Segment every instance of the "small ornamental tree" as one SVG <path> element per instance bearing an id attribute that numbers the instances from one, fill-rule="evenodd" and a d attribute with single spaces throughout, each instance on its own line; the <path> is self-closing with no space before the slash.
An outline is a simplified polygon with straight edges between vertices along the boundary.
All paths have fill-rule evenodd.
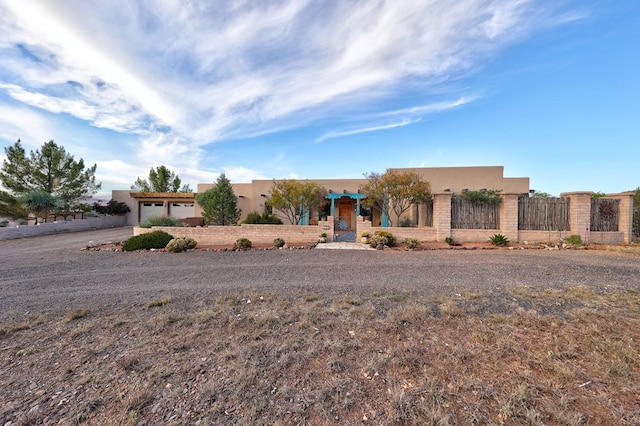
<path id="1" fill-rule="evenodd" d="M 361 191 L 366 195 L 363 203 L 366 207 L 373 208 L 379 208 L 389 219 L 390 224 L 392 223 L 390 213 L 391 210 L 395 213 L 398 223 L 401 215 L 413 205 L 422 202 L 427 201 L 431 196 L 429 183 L 425 181 L 415 172 L 399 172 L 388 170 L 383 174 L 373 172 L 366 176 L 367 182 L 362 186 Z"/>
<path id="2" fill-rule="evenodd" d="M 281 212 L 287 217 L 291 224 L 298 225 L 303 217 L 308 217 L 312 211 L 316 211 L 323 202 L 327 191 L 321 186 L 314 182 L 291 179 L 286 180 L 274 180 L 269 199 L 269 204 L 275 209 Z"/>
<path id="3" fill-rule="evenodd" d="M 236 225 L 241 215 L 241 211 L 237 206 L 237 199 L 230 182 L 226 177 L 225 174 L 221 174 L 217 180 L 215 186 L 197 195 L 196 200 L 203 210 L 204 221 L 206 225 L 216 225 L 220 226 L 231 225 Z"/>
<path id="4" fill-rule="evenodd" d="M 132 190 L 139 192 L 156 192 L 163 193 L 192 192 L 188 184 L 181 186 L 181 179 L 172 171 L 165 166 L 161 165 L 155 169 L 151 168 L 149 174 L 148 180 L 138 178 L 131 187 Z"/>

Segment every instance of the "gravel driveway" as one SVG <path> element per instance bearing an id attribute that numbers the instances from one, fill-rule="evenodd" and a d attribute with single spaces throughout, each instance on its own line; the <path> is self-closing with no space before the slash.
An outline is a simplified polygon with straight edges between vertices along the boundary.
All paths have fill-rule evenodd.
<path id="1" fill-rule="evenodd" d="M 455 294 L 463 291 L 482 292 L 500 292 L 512 286 L 552 287 L 557 288 L 579 285 L 598 287 L 619 286 L 640 289 L 640 262 L 637 256 L 615 254 L 603 251 L 496 250 L 374 251 L 342 250 L 279 250 L 236 252 L 210 252 L 200 251 L 177 254 L 161 252 L 139 252 L 131 253 L 81 250 L 88 245 L 123 240 L 132 235 L 132 228 L 113 229 L 0 241 L 0 320 L 30 312 L 41 314 L 58 313 L 83 306 L 98 310 L 140 305 L 160 296 L 171 295 L 177 304 L 203 303 L 225 293 L 245 294 L 251 291 L 289 295 L 315 293 L 329 296 L 344 294 L 365 297 L 377 289 L 414 291 L 420 298 L 439 294 Z"/>

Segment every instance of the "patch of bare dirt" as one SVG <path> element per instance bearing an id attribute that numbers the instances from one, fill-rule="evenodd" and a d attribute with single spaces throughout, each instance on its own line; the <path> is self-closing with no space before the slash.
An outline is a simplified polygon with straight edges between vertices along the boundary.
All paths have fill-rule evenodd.
<path id="1" fill-rule="evenodd" d="M 307 250 L 195 251 L 176 255 L 163 252 L 117 253 L 101 243 L 120 238 L 114 232 L 59 236 L 0 242 L 0 424 L 174 425 L 239 424 L 506 424 L 640 424 L 640 269 L 637 252 L 610 252 L 603 250 L 442 249 L 365 251 Z M 100 251 L 85 250 L 87 245 L 101 247 Z"/>

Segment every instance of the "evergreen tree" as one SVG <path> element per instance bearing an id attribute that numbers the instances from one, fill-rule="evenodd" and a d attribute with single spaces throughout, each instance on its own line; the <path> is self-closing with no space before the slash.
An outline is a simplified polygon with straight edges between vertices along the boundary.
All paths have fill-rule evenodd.
<path id="1" fill-rule="evenodd" d="M 237 206 L 237 199 L 230 182 L 226 177 L 225 174 L 221 174 L 217 180 L 215 186 L 196 196 L 196 200 L 203 210 L 203 216 L 206 225 L 236 225 L 241 215 L 241 211 Z"/>
<path id="2" fill-rule="evenodd" d="M 67 153 L 63 146 L 59 146 L 52 140 L 43 144 L 41 150 L 31 151 L 28 157 L 19 139 L 13 146 L 5 148 L 6 158 L 0 171 L 0 181 L 12 197 L 21 197 L 34 192 L 45 192 L 61 200 L 65 207 L 84 196 L 91 196 L 102 186 L 95 182 L 96 165 L 85 169 L 83 158 L 76 161 L 73 156 Z"/>
<path id="3" fill-rule="evenodd" d="M 131 189 L 140 192 L 156 192 L 163 193 L 192 192 L 188 184 L 181 187 L 181 179 L 172 171 L 165 166 L 161 165 L 155 169 L 151 167 L 149 174 L 148 180 L 138 178 L 131 187 Z"/>

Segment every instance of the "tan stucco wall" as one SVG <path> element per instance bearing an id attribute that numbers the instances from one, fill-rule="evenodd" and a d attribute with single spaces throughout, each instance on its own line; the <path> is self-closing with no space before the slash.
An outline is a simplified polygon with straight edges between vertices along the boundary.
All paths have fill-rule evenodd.
<path id="1" fill-rule="evenodd" d="M 476 167 L 445 167 L 423 168 L 395 168 L 389 169 L 399 172 L 414 172 L 421 176 L 431 184 L 431 189 L 432 193 L 438 193 L 443 192 L 447 189 L 454 193 L 460 193 L 465 189 L 473 191 L 482 189 L 493 190 L 497 190 L 508 193 L 528 193 L 530 183 L 528 177 L 520 177 L 510 178 L 504 177 L 504 166 L 478 166 Z"/>
<path id="2" fill-rule="evenodd" d="M 417 173 L 430 183 L 432 193 L 440 193 L 446 190 L 453 193 L 461 193 L 464 189 L 473 190 L 499 190 L 503 192 L 516 194 L 529 192 L 529 178 L 504 178 L 504 166 L 483 166 L 481 167 L 448 167 L 426 168 L 394 168 L 389 170 L 400 172 L 410 171 Z M 238 206 L 242 211 L 241 220 L 245 219 L 248 214 L 254 211 L 262 213 L 264 209 L 264 203 L 269 194 L 274 180 L 254 180 L 250 183 L 236 183 L 232 184 L 235 193 L 238 197 Z M 308 179 L 335 193 L 357 193 L 367 181 L 363 179 Z M 198 194 L 212 187 L 214 183 L 197 184 Z M 411 209 L 403 217 L 409 217 L 415 220 L 415 212 Z M 202 216 L 202 210 L 197 204 L 194 212 L 196 216 Z M 287 219 L 275 211 L 273 212 L 287 223 Z M 378 223 L 381 219 L 374 216 L 374 223 Z"/>

